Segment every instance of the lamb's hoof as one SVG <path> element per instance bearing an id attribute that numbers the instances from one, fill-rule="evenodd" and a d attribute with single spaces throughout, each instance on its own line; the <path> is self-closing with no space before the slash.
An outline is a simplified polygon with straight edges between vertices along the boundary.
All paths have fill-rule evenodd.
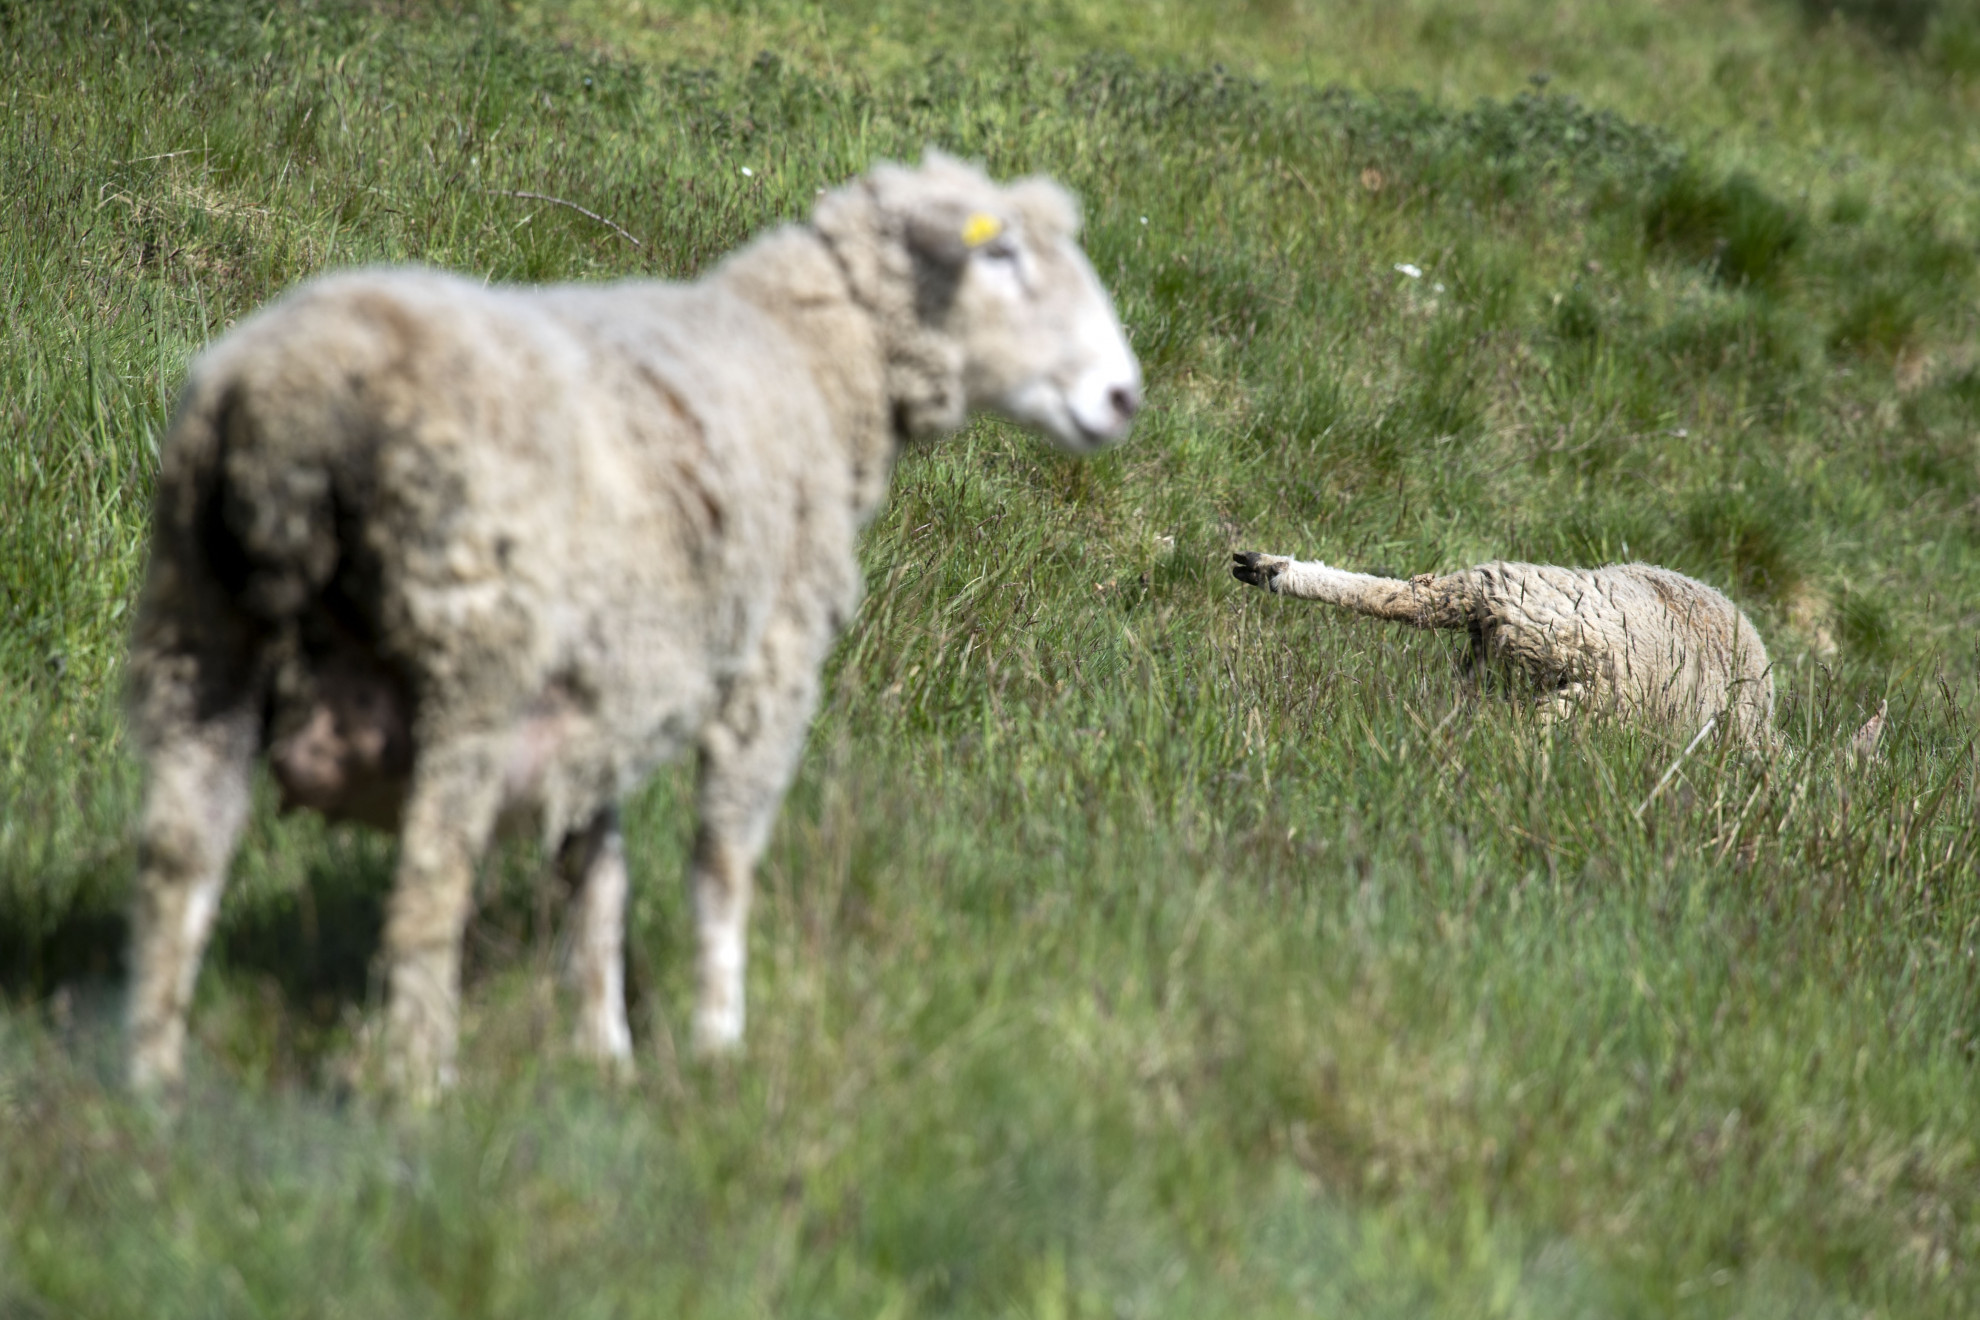
<path id="1" fill-rule="evenodd" d="M 1232 574 L 1237 580 L 1270 590 L 1274 581 L 1284 570 L 1288 561 L 1281 557 L 1252 551 L 1233 552 Z"/>

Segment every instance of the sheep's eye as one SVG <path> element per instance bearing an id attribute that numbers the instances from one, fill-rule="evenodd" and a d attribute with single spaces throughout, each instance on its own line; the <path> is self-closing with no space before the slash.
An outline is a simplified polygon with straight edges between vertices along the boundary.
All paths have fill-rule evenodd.
<path id="1" fill-rule="evenodd" d="M 1020 253 L 1017 244 L 1008 237 L 1000 237 L 983 245 L 979 250 L 985 257 L 1002 261 L 1015 261 Z"/>

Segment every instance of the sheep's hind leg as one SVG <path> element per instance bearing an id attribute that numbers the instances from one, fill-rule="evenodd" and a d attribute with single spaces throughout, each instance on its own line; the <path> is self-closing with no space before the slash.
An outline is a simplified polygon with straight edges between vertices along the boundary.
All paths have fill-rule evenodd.
<path id="1" fill-rule="evenodd" d="M 1454 579 L 1439 579 L 1426 573 L 1404 581 L 1342 570 L 1317 561 L 1303 561 L 1257 552 L 1235 552 L 1231 571 L 1238 580 L 1262 587 L 1275 594 L 1333 604 L 1366 615 L 1409 623 L 1414 626 L 1439 628 L 1463 626 L 1465 619 L 1460 596 L 1454 589 Z"/>
<path id="2" fill-rule="evenodd" d="M 566 877 L 576 892 L 569 923 L 566 975 L 579 991 L 580 1005 L 574 1046 L 579 1052 L 630 1073 L 633 1059 L 624 995 L 624 914 L 629 884 L 617 808 L 600 811 L 585 828 L 570 836 L 561 860 Z"/>
<path id="3" fill-rule="evenodd" d="M 703 821 L 697 835 L 689 882 L 694 904 L 698 943 L 697 988 L 692 1037 L 695 1050 L 705 1056 L 739 1051 L 744 1036 L 748 917 L 752 899 L 753 871 L 763 840 L 746 836 L 768 832 L 726 829 Z"/>
<path id="4" fill-rule="evenodd" d="M 744 1033 L 747 925 L 754 869 L 797 763 L 817 698 L 819 669 L 832 633 L 822 620 L 813 628 L 787 616 L 781 627 L 774 623 L 755 668 L 731 689 L 720 717 L 703 738 L 699 790 L 699 823 L 690 875 L 699 946 L 693 1044 L 699 1054 L 722 1054 L 740 1050 Z"/>
<path id="5" fill-rule="evenodd" d="M 387 976 L 386 1073 L 391 1090 L 415 1105 L 428 1105 L 455 1082 L 462 939 L 470 905 L 474 867 L 490 833 L 499 804 L 501 782 L 494 757 L 476 742 L 419 755 L 401 829 L 401 851 L 383 939 Z"/>
<path id="6" fill-rule="evenodd" d="M 140 1092 L 175 1087 L 182 1079 L 187 1012 L 234 848 L 250 807 L 250 775 L 260 727 L 252 711 L 238 709 L 154 740 L 148 752 L 148 782 L 141 827 L 139 872 L 131 921 L 131 971 L 128 1011 L 130 1083 Z"/>

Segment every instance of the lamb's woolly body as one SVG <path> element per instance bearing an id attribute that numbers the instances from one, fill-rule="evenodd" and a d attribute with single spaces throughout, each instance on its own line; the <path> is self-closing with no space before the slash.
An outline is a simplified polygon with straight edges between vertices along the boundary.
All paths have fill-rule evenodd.
<path id="1" fill-rule="evenodd" d="M 1555 703 L 1589 706 L 1693 729 L 1722 716 L 1739 738 L 1756 743 L 1771 737 L 1774 685 L 1765 647 L 1750 621 L 1728 598 L 1702 582 L 1664 568 L 1636 562 L 1588 569 L 1498 561 L 1448 575 L 1388 579 L 1255 552 L 1237 554 L 1233 575 L 1279 594 L 1312 599 L 1424 628 L 1468 630 L 1477 656 L 1505 663 L 1525 674 Z"/>
<path id="2" fill-rule="evenodd" d="M 1134 365 L 1100 288 L 1073 245 L 1070 203 L 1049 183 L 997 188 L 973 169 L 938 157 L 918 172 L 886 167 L 821 201 L 811 224 L 768 234 L 697 283 L 518 289 L 414 270 L 360 272 L 308 285 L 244 323 L 196 364 L 162 460 L 150 572 L 131 655 L 134 725 L 151 767 L 135 933 L 131 1067 L 140 1084 L 177 1076 L 187 998 L 246 801 L 249 763 L 263 749 L 288 802 L 399 829 L 403 842 L 384 955 L 391 976 L 390 1065 L 414 1092 L 445 1083 L 451 1067 L 460 935 L 474 859 L 498 821 L 531 822 L 564 849 L 580 890 L 574 951 L 586 1047 L 622 1059 L 628 1049 L 617 967 L 624 873 L 614 805 L 659 764 L 694 748 L 702 770 L 693 885 L 703 940 L 697 1038 L 729 1046 L 742 1034 L 742 933 L 752 868 L 801 747 L 826 650 L 859 601 L 855 532 L 881 500 L 900 439 L 954 427 L 970 405 L 999 407 L 1088 449 L 1117 437 L 1137 401 Z M 911 226 L 958 227 L 969 212 L 990 212 L 1012 231 L 1040 311 L 989 290 L 964 251 L 928 256 Z M 1045 375 L 1069 424 L 1002 396 Z M 1080 319 L 1112 343 L 1034 343 L 1044 328 Z"/>

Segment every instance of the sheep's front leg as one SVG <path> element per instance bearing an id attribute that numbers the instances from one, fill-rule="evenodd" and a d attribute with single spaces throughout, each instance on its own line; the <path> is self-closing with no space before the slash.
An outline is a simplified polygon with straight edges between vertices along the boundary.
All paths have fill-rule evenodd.
<path id="1" fill-rule="evenodd" d="M 187 1012 L 232 855 L 250 806 L 250 775 L 259 723 L 244 711 L 157 740 L 148 753 L 148 784 L 141 828 L 139 873 L 131 921 L 132 966 L 128 1011 L 130 1081 L 137 1090 L 169 1088 L 181 1081 Z"/>
<path id="2" fill-rule="evenodd" d="M 826 622 L 787 617 L 771 627 L 755 666 L 731 688 L 719 719 L 703 737 L 699 789 L 699 824 L 690 874 L 699 946 L 693 1040 L 697 1052 L 714 1055 L 739 1050 L 744 1035 L 747 928 L 754 868 L 796 766 L 817 698 L 819 669 L 833 632 Z"/>
<path id="3" fill-rule="evenodd" d="M 570 837 L 561 859 L 566 878 L 576 891 L 569 923 L 566 976 L 579 989 L 580 1007 L 575 1042 L 578 1051 L 629 1072 L 632 1066 L 631 1038 L 625 1010 L 623 937 L 628 881 L 622 837 L 616 807 L 600 811 L 585 829 Z"/>
<path id="4" fill-rule="evenodd" d="M 474 867 L 487 840 L 499 802 L 500 779 L 492 770 L 494 759 L 477 748 L 449 748 L 419 758 L 401 829 L 401 850 L 383 938 L 388 987 L 385 1071 L 390 1088 L 415 1105 L 429 1104 L 454 1082 L 458 1034 L 461 946 L 471 898 Z"/>

